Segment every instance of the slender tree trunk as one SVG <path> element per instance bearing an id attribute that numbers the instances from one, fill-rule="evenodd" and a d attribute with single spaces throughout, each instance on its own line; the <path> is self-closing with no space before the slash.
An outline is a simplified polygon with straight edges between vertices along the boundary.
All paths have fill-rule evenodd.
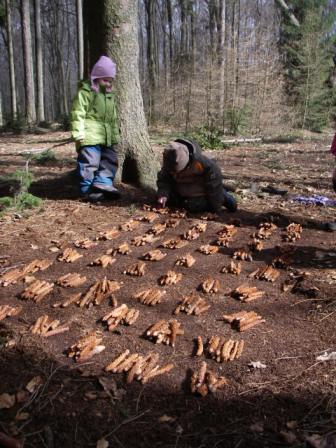
<path id="1" fill-rule="evenodd" d="M 25 93 L 26 123 L 30 125 L 36 122 L 35 90 L 34 86 L 33 69 L 32 44 L 31 32 L 30 23 L 30 0 L 21 0 L 21 14 L 22 28 L 23 50 L 24 63 L 25 83 Z"/>
<path id="2" fill-rule="evenodd" d="M 164 84 L 166 89 L 170 88 L 169 87 L 168 60 L 169 59 L 167 41 L 167 35 L 166 31 L 167 23 L 167 15 L 166 8 L 163 8 L 163 12 L 162 31 L 162 39 L 163 49 L 162 48 L 163 55 L 163 59 L 164 79 Z"/>
<path id="3" fill-rule="evenodd" d="M 276 0 L 279 5 L 285 10 L 289 17 L 291 21 L 295 26 L 300 27 L 300 23 L 299 22 L 295 16 L 291 11 L 287 4 L 284 0 Z"/>
<path id="4" fill-rule="evenodd" d="M 83 79 L 84 75 L 84 44 L 83 21 L 83 8 L 82 1 L 84 0 L 76 0 L 77 22 L 77 31 L 78 53 L 78 75 L 79 79 Z"/>
<path id="5" fill-rule="evenodd" d="M 191 5 L 190 17 L 191 21 L 191 43 L 192 63 L 192 76 L 194 77 L 195 73 L 196 63 L 197 48 L 196 44 L 197 42 L 196 38 L 197 24 L 197 17 L 196 8 L 194 8 L 194 5 Z"/>
<path id="6" fill-rule="evenodd" d="M 214 85 L 213 87 L 214 73 L 214 62 L 216 50 L 215 43 L 216 24 L 215 15 L 215 0 L 210 0 L 208 8 L 209 8 L 209 31 L 210 43 L 209 56 L 208 81 L 209 79 L 208 86 L 208 108 L 207 117 L 209 126 L 212 126 L 213 95 Z"/>
<path id="7" fill-rule="evenodd" d="M 103 7 L 102 14 L 98 14 L 96 0 L 86 0 L 89 4 L 91 24 L 97 20 L 102 32 L 103 40 L 90 42 L 101 54 L 106 54 L 116 61 L 118 73 L 116 81 L 119 122 L 121 131 L 121 142 L 119 146 L 119 162 L 120 166 L 119 175 L 123 181 L 136 183 L 144 187 L 154 187 L 158 168 L 158 164 L 155 153 L 150 146 L 147 125 L 145 117 L 139 79 L 139 69 L 138 58 L 139 54 L 137 0 L 105 0 L 100 2 Z M 89 34 L 94 37 L 94 30 L 89 30 Z"/>
<path id="8" fill-rule="evenodd" d="M 42 43 L 41 20 L 41 0 L 35 0 L 35 30 L 36 52 L 36 62 L 37 84 L 37 117 L 39 123 L 45 121 L 44 100 L 44 83 L 43 70 Z"/>
<path id="9" fill-rule="evenodd" d="M 2 97 L 1 88 L 0 91 L 0 127 L 1 127 L 4 125 L 3 110 Z"/>
<path id="10" fill-rule="evenodd" d="M 169 53 L 170 73 L 170 82 L 171 82 L 173 70 L 173 28 L 172 9 L 171 0 L 166 0 L 167 12 L 167 16 L 169 31 Z"/>
<path id="11" fill-rule="evenodd" d="M 232 107 L 235 108 L 236 106 L 237 93 L 236 84 L 237 56 L 236 57 L 237 48 L 237 32 L 236 28 L 237 24 L 237 16 L 236 12 L 237 0 L 234 0 L 232 14 L 232 20 L 231 24 L 232 28 L 232 62 L 233 60 L 232 67 L 232 82 L 233 86 L 232 99 Z"/>
<path id="12" fill-rule="evenodd" d="M 238 95 L 239 97 L 239 82 L 240 54 L 240 31 L 241 9 L 241 5 L 240 0 L 236 0 L 237 2 L 237 8 L 236 29 L 236 46 L 235 44 L 236 49 L 235 60 L 236 58 L 235 66 L 236 70 L 234 75 L 235 77 L 235 84 L 236 96 Z"/>
<path id="13" fill-rule="evenodd" d="M 7 28 L 8 50 L 9 70 L 10 74 L 11 106 L 11 111 L 12 119 L 16 121 L 17 115 L 17 103 L 16 90 L 15 69 L 14 58 L 13 45 L 12 26 L 11 9 L 11 5 L 10 0 L 6 0 L 6 12 Z"/>
<path id="14" fill-rule="evenodd" d="M 150 98 L 149 113 L 150 121 L 155 121 L 155 91 L 157 86 L 156 69 L 155 46 L 155 0 L 145 0 L 145 5 L 147 17 L 147 24 L 146 28 L 147 32 L 147 62 L 148 66 L 149 86 L 149 100 Z"/>
<path id="15" fill-rule="evenodd" d="M 226 21 L 226 0 L 219 0 L 219 15 L 218 13 L 219 24 L 218 31 L 219 29 L 218 38 L 218 55 L 219 77 L 219 115 L 222 121 L 223 120 L 224 108 L 225 86 L 225 43 Z"/>

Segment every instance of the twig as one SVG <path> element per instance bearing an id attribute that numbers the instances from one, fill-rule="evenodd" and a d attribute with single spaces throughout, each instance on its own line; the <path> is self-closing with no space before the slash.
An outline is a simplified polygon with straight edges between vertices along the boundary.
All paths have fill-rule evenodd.
<path id="1" fill-rule="evenodd" d="M 328 315 L 323 317 L 320 321 L 321 322 L 328 318 L 336 312 L 336 311 L 334 311 L 328 314 Z"/>
<path id="2" fill-rule="evenodd" d="M 150 411 L 150 409 L 147 410 L 135 416 L 125 420 L 116 426 L 115 426 L 113 430 L 103 436 L 105 439 L 109 437 L 116 432 L 119 428 L 140 418 L 144 415 Z"/>
<path id="3" fill-rule="evenodd" d="M 282 378 L 272 381 L 268 381 L 260 383 L 257 383 L 255 387 L 246 391 L 239 393 L 239 396 L 244 395 L 259 389 L 267 385 L 281 383 L 285 383 L 289 382 L 298 378 L 303 374 L 314 367 L 324 362 L 325 361 L 318 361 L 307 368 L 302 370 L 301 372 L 296 375 L 290 376 L 292 377 Z"/>

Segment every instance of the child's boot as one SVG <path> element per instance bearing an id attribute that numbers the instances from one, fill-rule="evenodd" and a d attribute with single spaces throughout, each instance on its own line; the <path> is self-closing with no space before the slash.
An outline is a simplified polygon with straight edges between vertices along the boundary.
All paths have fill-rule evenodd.
<path id="1" fill-rule="evenodd" d="M 91 192 L 83 194 L 82 195 L 82 199 L 86 202 L 96 203 L 99 202 L 103 201 L 105 198 L 103 193 L 99 192 Z"/>
<path id="2" fill-rule="evenodd" d="M 95 185 L 94 187 L 93 185 L 93 191 L 99 194 L 102 194 L 105 198 L 106 199 L 115 200 L 119 199 L 121 195 L 118 189 L 116 188 L 112 185 L 108 186 L 104 186 L 104 188 L 101 188 Z"/>

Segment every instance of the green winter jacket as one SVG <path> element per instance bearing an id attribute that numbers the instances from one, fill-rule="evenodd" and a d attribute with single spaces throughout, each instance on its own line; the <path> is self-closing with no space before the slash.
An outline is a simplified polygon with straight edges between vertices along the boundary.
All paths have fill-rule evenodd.
<path id="1" fill-rule="evenodd" d="M 75 141 L 79 142 L 78 146 L 95 145 L 101 144 L 108 146 L 115 144 L 119 142 L 119 129 L 117 121 L 117 112 L 116 107 L 115 92 L 106 93 L 102 91 L 98 92 L 92 91 L 89 81 L 80 81 L 78 84 L 78 91 L 76 97 L 74 98 L 71 113 L 71 126 L 72 136 Z"/>

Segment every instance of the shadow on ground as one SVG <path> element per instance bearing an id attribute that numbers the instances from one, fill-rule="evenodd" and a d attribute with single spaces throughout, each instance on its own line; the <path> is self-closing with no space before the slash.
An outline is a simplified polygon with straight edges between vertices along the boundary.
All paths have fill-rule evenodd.
<path id="1" fill-rule="evenodd" d="M 127 386 L 120 375 L 90 376 L 86 371 L 87 365 L 61 365 L 40 351 L 22 347 L 0 352 L 0 367 L 2 374 L 0 393 L 6 392 L 12 394 L 24 389 L 26 384 L 36 375 L 40 375 L 44 382 L 26 401 L 2 412 L 1 430 L 9 433 L 15 428 L 18 432 L 17 438 L 24 437 L 25 441 L 24 447 L 73 448 L 95 447 L 98 439 L 105 437 L 112 447 L 143 448 L 151 447 L 180 448 L 235 448 L 284 447 L 288 445 L 279 431 L 291 432 L 297 437 L 295 447 L 309 447 L 303 442 L 304 434 L 332 431 L 330 412 L 332 407 L 332 396 L 328 393 L 322 393 L 311 385 L 298 385 L 274 392 L 266 389 L 243 394 L 229 386 L 216 396 L 196 397 L 183 390 L 183 385 L 177 384 L 173 387 L 166 384 L 168 376 L 143 386 L 136 382 Z M 27 420 L 13 422 L 18 412 L 27 412 Z M 324 448 L 334 448 L 336 440 L 332 439 Z M 105 391 L 98 381 L 105 377 Z M 293 422 L 295 429 L 288 429 L 289 422 Z"/>
<path id="2" fill-rule="evenodd" d="M 43 178 L 33 183 L 30 188 L 31 193 L 44 199 L 61 200 L 80 200 L 78 193 L 76 170 L 74 170 L 58 176 Z M 236 218 L 240 220 L 242 225 L 256 225 L 262 222 L 271 220 L 279 226 L 285 226 L 294 221 L 307 227 L 321 230 L 325 230 L 325 222 L 301 216 L 294 213 L 281 213 L 272 211 L 260 214 L 248 211 L 240 208 L 234 215 L 224 213 L 220 220 L 226 222 L 231 219 Z M 122 199 L 117 202 L 109 202 L 114 206 L 128 206 L 134 204 L 153 203 L 155 200 L 155 193 L 153 190 L 147 192 L 136 187 L 123 184 L 119 184 L 118 187 L 122 194 Z M 104 205 L 110 203 L 104 201 Z"/>

